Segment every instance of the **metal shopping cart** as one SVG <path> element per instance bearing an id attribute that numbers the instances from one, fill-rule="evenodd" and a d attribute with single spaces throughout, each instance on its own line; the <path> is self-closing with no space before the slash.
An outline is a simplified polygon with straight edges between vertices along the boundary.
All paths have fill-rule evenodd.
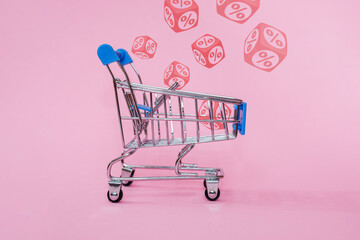
<path id="1" fill-rule="evenodd" d="M 107 175 L 109 179 L 109 189 L 107 196 L 110 202 L 119 202 L 123 196 L 122 186 L 130 186 L 133 181 L 150 180 L 160 180 L 195 179 L 203 180 L 206 198 L 214 202 L 220 196 L 219 181 L 224 175 L 223 170 L 219 168 L 199 167 L 195 164 L 182 163 L 183 159 L 193 148 L 196 143 L 212 142 L 235 139 L 239 131 L 241 135 L 245 135 L 246 109 L 246 103 L 239 99 L 177 90 L 178 82 L 174 83 L 170 88 L 166 88 L 144 85 L 138 72 L 134 66 L 132 60 L 127 52 L 122 49 L 115 51 L 110 45 L 104 44 L 98 48 L 97 53 L 101 61 L 107 68 L 112 76 L 115 93 L 117 110 L 121 133 L 121 137 L 124 150 L 120 156 L 109 163 L 107 169 Z M 185 145 L 179 153 L 174 166 L 142 165 L 134 165 L 126 164 L 124 160 L 136 152 L 138 148 L 168 146 Z M 174 170 L 176 175 L 170 176 L 156 176 L 134 177 L 134 170 L 138 169 L 157 169 Z M 133 75 L 138 77 L 140 84 L 131 82 L 128 73 L 125 68 L 129 63 L 134 71 Z M 121 177 L 111 175 L 113 165 L 119 161 L 122 165 Z M 124 81 L 116 77 L 115 71 L 110 68 L 110 63 L 117 63 L 123 75 Z M 229 115 L 226 104 L 234 105 L 233 116 Z M 125 105 L 128 110 L 128 115 L 121 112 L 120 105 Z M 123 94 L 125 101 L 119 101 L 119 91 Z M 200 124 L 207 125 L 208 129 Z M 198 113 L 201 106 L 202 112 Z M 199 101 L 203 102 L 200 107 Z M 130 137 L 130 141 L 125 140 Z M 216 106 L 216 114 L 214 111 Z"/>

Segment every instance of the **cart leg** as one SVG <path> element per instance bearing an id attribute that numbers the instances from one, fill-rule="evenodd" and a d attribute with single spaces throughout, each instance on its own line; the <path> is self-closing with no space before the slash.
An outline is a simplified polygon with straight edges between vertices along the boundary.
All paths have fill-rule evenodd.
<path id="1" fill-rule="evenodd" d="M 117 158 L 113 160 L 108 164 L 107 171 L 107 175 L 110 180 L 109 181 L 109 190 L 107 194 L 108 200 L 112 202 L 118 202 L 122 199 L 123 195 L 122 189 L 121 189 L 123 184 L 122 184 L 121 180 L 115 180 L 115 179 L 111 174 L 112 166 L 116 163 L 120 161 L 124 164 L 123 160 L 133 154 L 136 150 L 137 149 L 125 149 L 120 157 Z M 127 175 L 129 171 L 125 171 L 123 170 L 123 173 L 126 172 Z M 127 181 L 127 184 L 130 185 L 129 182 L 131 181 Z M 125 166 L 124 165 L 123 169 L 125 168 L 127 167 Z M 131 177 L 131 173 L 130 171 L 130 175 Z"/>
<path id="2" fill-rule="evenodd" d="M 107 175 L 110 180 L 114 177 L 111 174 L 112 166 L 116 163 L 120 161 L 123 165 L 124 168 L 126 168 L 126 165 L 124 163 L 124 159 L 128 157 L 133 154 L 136 150 L 137 149 L 125 149 L 120 157 L 117 158 L 113 160 L 108 164 L 107 171 Z"/>
<path id="3" fill-rule="evenodd" d="M 206 180 L 206 186 L 205 195 L 208 200 L 213 201 L 217 200 L 218 199 L 220 195 L 219 184 L 219 179 L 217 178 L 209 179 L 211 178 L 207 179 Z"/>
<path id="4" fill-rule="evenodd" d="M 196 167 L 196 165 L 194 164 L 184 164 L 182 163 L 182 159 L 194 148 L 195 144 L 191 143 L 193 144 L 188 144 L 183 147 L 180 151 L 178 155 L 178 157 L 175 163 L 175 171 L 177 175 L 184 175 L 191 176 L 195 176 L 198 174 L 194 173 L 190 173 L 180 172 L 180 167 L 184 166 L 191 167 Z"/>
<path id="5" fill-rule="evenodd" d="M 131 168 L 127 167 L 124 166 L 122 169 L 122 173 L 121 177 L 126 177 L 124 178 L 133 177 L 134 173 L 135 170 Z M 126 186 L 130 186 L 133 182 L 134 181 L 122 181 L 122 185 Z"/>
<path id="6" fill-rule="evenodd" d="M 115 203 L 120 201 L 122 199 L 123 195 L 123 193 L 121 189 L 122 186 L 121 181 L 117 181 L 111 180 L 109 182 L 109 190 L 107 194 L 108 200 Z"/>

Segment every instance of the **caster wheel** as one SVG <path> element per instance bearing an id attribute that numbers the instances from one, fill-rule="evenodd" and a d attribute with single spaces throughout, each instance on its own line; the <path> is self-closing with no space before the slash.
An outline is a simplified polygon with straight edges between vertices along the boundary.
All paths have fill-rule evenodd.
<path id="1" fill-rule="evenodd" d="M 132 181 L 122 181 L 122 185 L 125 186 L 129 186 L 134 182 Z M 135 170 L 132 170 L 130 177 L 133 177 Z"/>
<path id="2" fill-rule="evenodd" d="M 204 187 L 207 188 L 206 179 L 204 179 L 203 184 Z"/>
<path id="3" fill-rule="evenodd" d="M 107 195 L 109 201 L 115 203 L 119 202 L 122 198 L 123 196 L 123 192 L 120 188 L 120 191 L 118 197 L 116 199 L 112 199 L 110 196 L 110 192 L 108 190 Z"/>
<path id="4" fill-rule="evenodd" d="M 205 195 L 208 200 L 212 201 L 216 201 L 220 196 L 220 189 L 217 190 L 217 192 L 216 196 L 212 196 L 214 195 L 212 193 L 210 197 L 208 194 L 207 188 L 205 191 Z"/>

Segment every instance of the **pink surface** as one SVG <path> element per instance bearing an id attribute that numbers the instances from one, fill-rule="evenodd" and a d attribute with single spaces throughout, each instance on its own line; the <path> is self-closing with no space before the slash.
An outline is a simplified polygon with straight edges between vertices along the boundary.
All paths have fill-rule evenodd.
<path id="1" fill-rule="evenodd" d="M 1 117 L 0 239 L 107 239 L 111 238 L 136 239 L 182 239 L 186 238 L 229 239 L 360 239 L 360 152 L 358 137 L 360 133 L 360 81 L 359 62 L 360 50 L 359 13 L 360 5 L 358 1 L 288 1 L 282 0 L 262 1 L 259 10 L 244 24 L 235 23 L 217 14 L 215 1 L 197 0 L 200 14 L 198 27 L 177 34 L 169 28 L 163 17 L 163 1 L 9 1 L 1 3 L 0 27 L 1 31 Z M 174 60 L 189 65 L 192 80 L 184 88 L 188 90 L 238 97 L 248 102 L 247 134 L 233 141 L 196 146 L 187 159 L 196 161 L 201 165 L 223 167 L 226 174 L 220 185 L 222 195 L 217 202 L 208 202 L 203 195 L 204 190 L 201 182 L 136 182 L 132 187 L 124 189 L 124 197 L 120 204 L 110 204 L 105 196 L 107 189 L 106 167 L 109 160 L 118 156 L 121 151 L 112 85 L 109 75 L 96 56 L 96 49 L 102 42 L 130 50 L 135 37 L 147 35 L 151 37 L 159 44 L 154 58 L 145 61 L 132 55 L 145 83 L 162 87 L 164 70 Z M 244 40 L 260 21 L 286 32 L 288 44 L 287 58 L 270 73 L 253 67 L 243 61 Z M 197 63 L 191 51 L 191 43 L 206 33 L 219 37 L 224 45 L 226 58 L 209 70 Z M 173 164 L 180 147 L 139 150 L 130 160 L 160 164 Z"/>

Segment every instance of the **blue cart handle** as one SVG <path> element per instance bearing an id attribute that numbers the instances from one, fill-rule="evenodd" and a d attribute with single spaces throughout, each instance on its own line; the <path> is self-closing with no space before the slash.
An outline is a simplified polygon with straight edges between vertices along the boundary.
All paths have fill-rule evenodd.
<path id="1" fill-rule="evenodd" d="M 97 54 L 103 65 L 108 65 L 114 62 L 120 61 L 119 57 L 118 56 L 112 47 L 113 46 L 111 46 L 107 44 L 103 44 L 99 46 L 97 50 Z"/>
<path id="2" fill-rule="evenodd" d="M 103 65 L 107 65 L 112 63 L 115 62 L 120 62 L 121 65 L 124 65 L 132 63 L 133 61 L 126 50 L 122 49 L 118 49 L 117 51 L 114 51 L 113 47 L 107 44 L 104 44 L 100 45 L 97 51 L 97 53 L 99 58 L 103 64 Z"/>
<path id="3" fill-rule="evenodd" d="M 243 102 L 239 105 L 234 105 L 234 110 L 239 109 L 238 117 L 239 123 L 233 125 L 234 130 L 238 129 L 241 135 L 245 135 L 246 120 L 247 104 L 248 103 Z"/>
<path id="4" fill-rule="evenodd" d="M 133 62 L 132 58 L 130 56 L 126 50 L 122 49 L 118 49 L 117 51 L 116 49 L 116 53 L 120 60 L 120 64 L 123 65 L 129 64 Z"/>

